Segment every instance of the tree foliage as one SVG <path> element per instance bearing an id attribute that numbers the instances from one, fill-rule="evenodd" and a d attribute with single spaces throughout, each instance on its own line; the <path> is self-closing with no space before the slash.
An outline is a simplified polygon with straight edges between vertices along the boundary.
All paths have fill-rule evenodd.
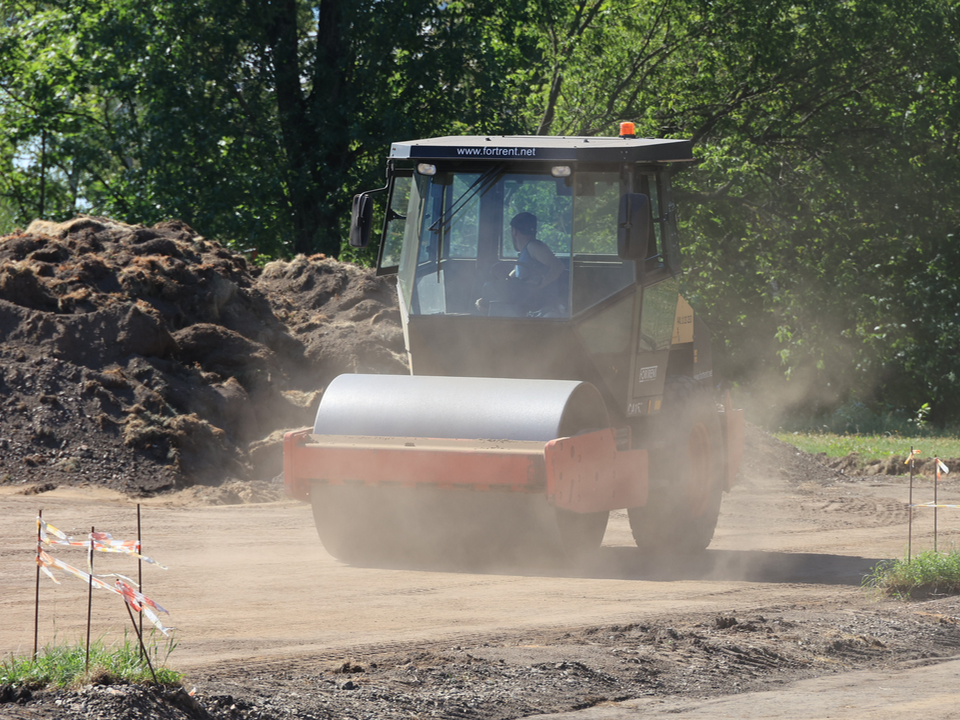
<path id="1" fill-rule="evenodd" d="M 345 207 L 356 188 L 381 172 L 383 148 L 397 138 L 450 131 L 450 127 L 515 130 L 499 88 L 501 51 L 487 40 L 491 27 L 510 29 L 515 20 L 495 2 L 434 2 L 427 0 L 322 0 L 318 2 L 255 0 L 240 4 L 222 0 L 137 2 L 133 0 L 54 0 L 38 7 L 4 6 L 5 23 L 0 41 L 0 124 L 16 130 L 2 151 L 3 162 L 17 166 L 15 177 L 0 189 L 25 220 L 35 215 L 62 216 L 84 208 L 141 223 L 175 215 L 209 234 L 270 253 L 339 252 Z"/>
<path id="2" fill-rule="evenodd" d="M 759 8 L 731 1 L 671 0 L 640 3 L 582 1 L 545 20 L 540 34 L 545 70 L 527 75 L 537 90 L 526 107 L 531 127 L 556 134 L 611 134 L 619 120 L 633 120 L 644 135 L 693 138 L 700 162 L 694 171 L 677 177 L 687 256 L 686 292 L 725 343 L 728 376 L 755 384 L 759 376 L 778 378 L 777 401 L 791 396 L 809 411 L 851 397 L 909 409 L 934 401 L 939 419 L 955 416 L 960 385 L 951 363 L 960 339 L 955 304 L 957 259 L 953 241 L 960 219 L 956 203 L 960 166 L 956 116 L 960 106 L 957 2 L 887 0 L 882 3 L 776 0 Z"/>

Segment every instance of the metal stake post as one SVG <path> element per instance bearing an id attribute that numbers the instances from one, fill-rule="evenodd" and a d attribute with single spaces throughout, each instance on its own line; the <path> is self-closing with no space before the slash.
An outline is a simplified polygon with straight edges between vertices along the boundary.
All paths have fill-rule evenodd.
<path id="1" fill-rule="evenodd" d="M 137 541 L 138 563 L 138 591 L 143 594 L 142 575 L 142 556 L 143 552 L 142 545 L 141 520 L 141 506 L 138 502 L 137 507 Z M 142 639 L 143 629 L 143 615 L 141 611 L 139 615 L 139 633 Z M 143 643 L 141 638 L 141 657 L 144 657 Z"/>
<path id="2" fill-rule="evenodd" d="M 912 557 L 912 522 L 914 509 L 913 504 L 914 456 L 914 449 L 911 445 L 909 461 L 910 467 L 909 493 L 908 508 L 909 512 L 908 517 L 908 555 L 907 559 L 909 564 Z"/>
<path id="3" fill-rule="evenodd" d="M 94 536 L 95 528 L 92 525 L 90 533 L 90 545 L 88 557 L 88 606 L 87 621 L 86 644 L 85 672 L 89 672 L 90 637 L 91 631 L 92 602 L 93 572 Z"/>
<path id="4" fill-rule="evenodd" d="M 133 625 L 134 630 L 137 635 L 141 652 L 141 657 L 145 658 L 149 669 L 155 684 L 159 685 L 155 672 L 150 661 L 149 656 L 145 648 L 142 637 L 142 632 L 138 630 L 137 623 L 133 616 L 130 606 L 125 597 L 124 599 L 124 604 Z M 142 618 L 142 610 L 141 612 L 141 620 Z"/>
<path id="5" fill-rule="evenodd" d="M 935 455 L 935 474 L 934 497 L 934 552 L 937 552 L 938 526 L 938 487 L 940 479 L 940 474 L 939 457 Z"/>
<path id="6" fill-rule="evenodd" d="M 35 615 L 34 642 L 33 657 L 38 658 L 38 630 L 39 608 L 39 599 L 40 571 L 41 561 L 40 555 L 41 549 L 41 533 L 42 509 L 38 510 L 37 533 L 37 555 L 36 559 L 37 563 L 36 576 L 35 599 Z"/>

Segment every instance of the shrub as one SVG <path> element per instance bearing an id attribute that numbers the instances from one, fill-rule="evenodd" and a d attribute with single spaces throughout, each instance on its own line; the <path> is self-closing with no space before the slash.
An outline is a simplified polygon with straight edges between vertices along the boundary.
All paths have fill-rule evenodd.
<path id="1" fill-rule="evenodd" d="M 952 550 L 948 553 L 927 550 L 919 553 L 910 558 L 881 563 L 874 567 L 864 580 L 864 585 L 875 589 L 884 594 L 903 598 L 922 597 L 932 594 L 960 594 L 960 552 Z"/>
<path id="2" fill-rule="evenodd" d="M 139 644 L 125 637 L 123 642 L 108 648 L 101 639 L 90 644 L 89 672 L 86 668 L 86 646 L 80 643 L 72 646 L 58 644 L 48 645 L 39 652 L 37 656 L 12 656 L 0 663 L 0 685 L 22 685 L 30 688 L 57 687 L 74 687 L 85 684 L 152 683 L 153 678 L 146 662 L 141 659 Z M 181 674 L 161 666 L 176 647 L 175 641 L 167 640 L 161 650 L 156 643 L 151 643 L 148 648 L 157 680 L 161 685 L 180 685 Z"/>

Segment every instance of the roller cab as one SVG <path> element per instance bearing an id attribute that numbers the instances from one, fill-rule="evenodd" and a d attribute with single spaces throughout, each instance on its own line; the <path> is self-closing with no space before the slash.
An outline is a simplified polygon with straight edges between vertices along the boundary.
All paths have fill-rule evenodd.
<path id="1" fill-rule="evenodd" d="M 556 137 L 449 137 L 394 143 L 387 162 L 387 186 L 355 197 L 350 243 L 362 248 L 379 227 L 378 274 L 395 275 L 411 376 L 348 375 L 337 378 L 325 392 L 313 428 L 286 436 L 284 474 L 290 495 L 311 501 L 322 542 L 333 554 L 344 559 L 361 559 L 433 530 L 433 548 L 467 533 L 466 544 L 493 545 L 513 536 L 504 518 L 527 528 L 530 513 L 541 517 L 566 553 L 581 555 L 600 546 L 609 510 L 627 509 L 638 546 L 704 549 L 712 537 L 722 494 L 735 477 L 742 452 L 743 415 L 715 395 L 708 329 L 679 294 L 679 252 L 670 177 L 693 158 L 689 141 L 637 139 L 628 132 L 618 138 Z"/>

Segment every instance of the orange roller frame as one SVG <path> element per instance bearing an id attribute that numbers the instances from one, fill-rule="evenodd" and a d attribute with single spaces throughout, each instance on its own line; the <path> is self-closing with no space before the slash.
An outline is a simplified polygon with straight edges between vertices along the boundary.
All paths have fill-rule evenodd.
<path id="1" fill-rule="evenodd" d="M 420 485 L 487 491 L 493 490 L 545 494 L 548 500 L 559 507 L 580 512 L 593 512 L 644 505 L 647 494 L 647 454 L 645 450 L 617 451 L 614 430 L 607 429 L 571 438 L 563 438 L 545 443 L 534 441 L 332 436 L 312 435 L 309 430 L 288 433 L 285 437 L 284 470 L 286 489 L 293 498 L 308 500 L 310 483 L 382 485 L 413 487 Z"/>

